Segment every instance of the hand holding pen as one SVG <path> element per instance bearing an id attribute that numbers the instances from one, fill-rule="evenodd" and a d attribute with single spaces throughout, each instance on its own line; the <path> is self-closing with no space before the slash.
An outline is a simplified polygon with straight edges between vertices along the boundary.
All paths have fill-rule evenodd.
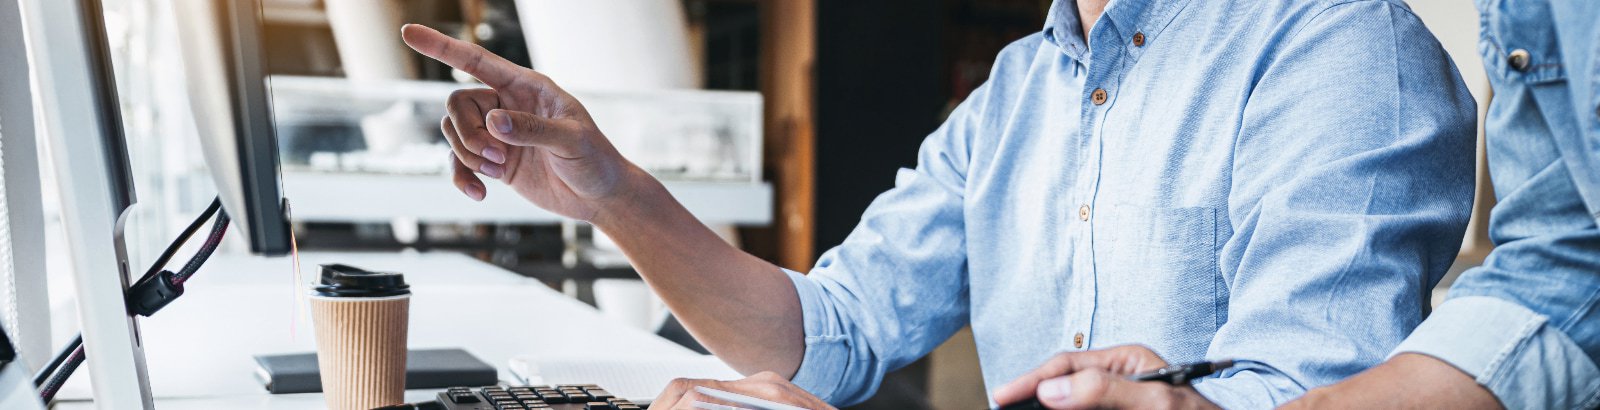
<path id="1" fill-rule="evenodd" d="M 1040 366 L 993 390 L 991 399 L 1003 409 L 1078 409 L 1123 408 L 1209 409 L 1217 407 L 1188 384 L 1192 381 L 1212 374 L 1234 365 L 1231 360 L 1171 365 L 1147 347 L 1130 345 L 1102 349 L 1059 353 Z"/>
<path id="2" fill-rule="evenodd" d="M 1174 365 L 1148 372 L 1127 376 L 1127 380 L 1137 382 L 1160 382 L 1175 386 L 1182 386 L 1187 385 L 1193 380 L 1207 376 L 1233 366 L 1233 360 L 1222 360 L 1211 362 L 1201 362 L 1179 365 Z M 1047 409 L 1036 396 L 1020 402 L 1000 407 L 1001 410 L 1018 410 Z"/>

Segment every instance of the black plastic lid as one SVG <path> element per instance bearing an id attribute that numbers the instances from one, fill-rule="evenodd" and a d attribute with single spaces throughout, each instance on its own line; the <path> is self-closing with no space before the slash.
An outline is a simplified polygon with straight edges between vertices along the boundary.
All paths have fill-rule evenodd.
<path id="1" fill-rule="evenodd" d="M 404 295 L 409 294 L 409 285 L 405 283 L 403 275 L 395 272 L 374 272 L 343 264 L 324 264 L 322 268 L 319 282 L 313 289 L 313 294 L 326 297 L 383 297 Z"/>

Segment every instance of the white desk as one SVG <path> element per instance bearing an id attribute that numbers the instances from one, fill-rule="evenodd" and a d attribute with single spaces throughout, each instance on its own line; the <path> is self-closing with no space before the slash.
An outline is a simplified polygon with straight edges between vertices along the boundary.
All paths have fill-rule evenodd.
<path id="1" fill-rule="evenodd" d="M 413 290 L 409 337 L 409 348 L 460 347 L 500 369 L 501 380 L 513 380 L 506 366 L 511 357 L 525 354 L 605 357 L 686 356 L 698 354 L 650 333 L 608 319 L 589 306 L 565 296 L 536 281 L 462 255 L 443 253 L 408 254 L 378 253 L 309 253 L 302 255 L 302 276 L 313 280 L 320 264 L 338 262 L 375 270 L 391 270 L 404 273 Z M 292 272 L 290 259 L 219 255 L 208 262 L 186 286 L 186 294 L 153 317 L 141 321 L 154 394 L 161 409 L 202 409 L 225 408 L 274 409 L 323 408 L 321 394 L 270 395 L 256 378 L 253 355 L 315 351 L 313 331 L 304 307 L 291 335 Z M 57 409 L 91 408 L 88 373 L 80 370 L 57 398 Z M 575 326 L 554 332 L 532 326 L 539 317 L 553 317 Z M 436 390 L 408 390 L 407 402 L 431 400 Z"/>

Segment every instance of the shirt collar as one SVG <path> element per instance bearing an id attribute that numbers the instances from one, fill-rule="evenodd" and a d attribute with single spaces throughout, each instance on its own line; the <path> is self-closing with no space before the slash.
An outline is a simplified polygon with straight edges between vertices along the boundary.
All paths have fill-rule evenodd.
<path id="1" fill-rule="evenodd" d="M 1043 34 L 1045 39 L 1055 45 L 1072 58 L 1080 60 L 1087 50 L 1078 15 L 1075 0 L 1054 0 L 1051 5 L 1046 18 Z"/>
<path id="2" fill-rule="evenodd" d="M 1109 30 L 1098 38 L 1113 40 L 1120 45 L 1128 45 L 1135 33 L 1143 33 L 1146 42 L 1154 41 L 1177 13 L 1186 4 L 1188 0 L 1111 0 L 1094 27 L 1098 30 Z M 1083 34 L 1075 0 L 1054 0 L 1045 19 L 1044 38 L 1054 44 L 1070 57 L 1079 60 L 1089 51 L 1088 44 Z"/>

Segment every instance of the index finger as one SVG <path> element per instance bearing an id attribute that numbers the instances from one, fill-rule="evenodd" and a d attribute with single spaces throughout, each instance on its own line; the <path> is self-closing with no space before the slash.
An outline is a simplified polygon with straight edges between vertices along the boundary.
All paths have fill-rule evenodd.
<path id="1" fill-rule="evenodd" d="M 502 88 L 512 83 L 523 68 L 488 51 L 477 45 L 451 37 L 431 28 L 417 24 L 407 24 L 402 27 L 401 33 L 403 41 L 410 47 L 418 52 L 471 75 L 493 88 Z"/>

